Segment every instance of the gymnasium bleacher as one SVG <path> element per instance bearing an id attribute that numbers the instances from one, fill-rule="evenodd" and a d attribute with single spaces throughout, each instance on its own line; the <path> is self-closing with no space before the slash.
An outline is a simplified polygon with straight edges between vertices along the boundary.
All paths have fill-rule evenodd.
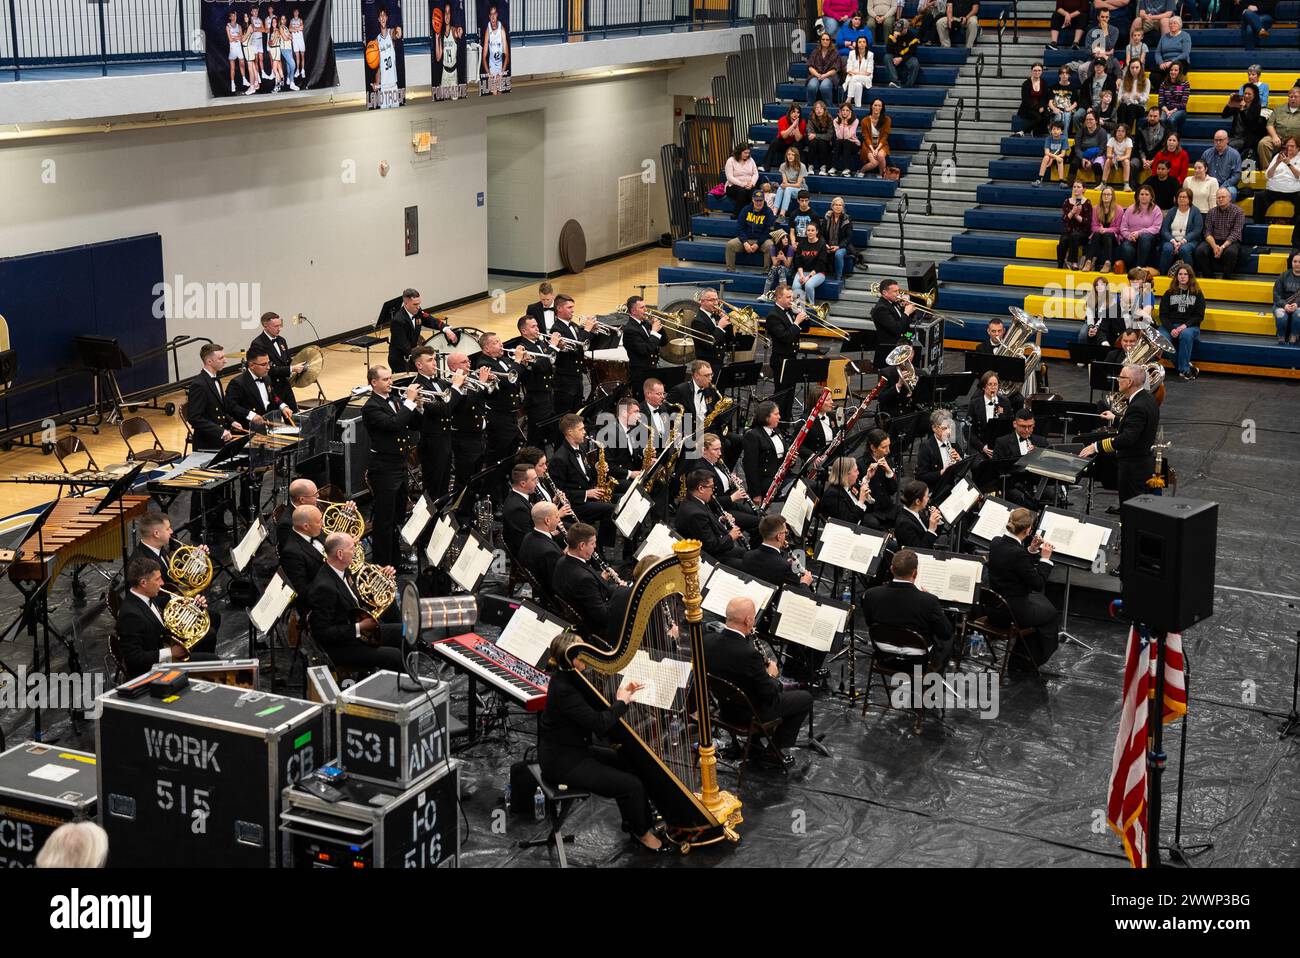
<path id="1" fill-rule="evenodd" d="M 964 212 L 964 228 L 951 237 L 951 258 L 939 263 L 939 311 L 968 320 L 964 329 L 947 328 L 948 346 L 969 349 L 981 338 L 984 321 L 1016 305 L 1045 318 L 1049 329 L 1044 341 L 1048 356 L 1064 357 L 1083 317 L 1083 295 L 1095 275 L 1054 268 L 1063 190 L 1055 182 L 1033 187 L 1043 149 L 1042 138 L 1012 135 L 1021 125 L 1015 116 L 1000 143 L 1000 156 L 987 163 L 987 182 L 975 187 L 974 206 Z M 1242 259 L 1234 280 L 1202 281 L 1209 303 L 1195 362 L 1202 370 L 1300 378 L 1300 349 L 1277 345 L 1270 307 L 1272 283 L 1285 266 L 1292 226 L 1252 224 L 1253 199 L 1239 201 L 1247 216 Z M 1210 146 L 1228 95 L 1244 82 L 1247 65 L 1261 63 L 1274 107 L 1285 103 L 1286 92 L 1300 77 L 1296 22 L 1300 2 L 1279 3 L 1276 26 L 1257 50 L 1243 49 L 1238 24 L 1187 27 L 1193 38 L 1190 98 L 1182 143 L 1193 161 Z M 984 34 L 975 51 L 922 46 L 918 51 L 922 69 L 917 87 L 905 90 L 874 85 L 868 96 L 883 99 L 893 119 L 891 162 L 905 171 L 917 161 L 946 104 L 945 124 L 951 114 L 950 89 L 962 64 L 989 46 L 1001 5 L 983 5 Z M 737 273 L 724 273 L 724 245 L 736 230 L 731 203 L 724 198 L 691 222 L 693 236 L 674 245 L 679 263 L 660 270 L 662 282 L 704 282 L 729 279 L 727 299 L 739 305 L 753 304 L 764 285 L 760 256 L 740 254 Z M 899 184 L 890 180 L 811 176 L 808 181 L 814 209 L 824 213 L 832 197 L 842 195 L 855 222 L 854 244 L 871 262 L 871 232 L 895 209 Z M 792 101 L 802 104 L 806 65 L 791 65 L 789 82 L 778 85 L 779 101 L 764 105 L 763 122 L 748 131 L 758 160 L 775 134 L 775 123 Z M 1047 75 L 1060 64 L 1081 58 L 1079 50 L 1045 50 L 1046 34 L 1025 32 L 1020 44 L 1042 44 Z M 846 302 L 831 313 L 842 326 L 863 326 L 862 304 Z M 830 276 L 818 292 L 818 301 L 837 301 L 850 281 L 838 284 Z M 1291 216 L 1291 205 L 1281 201 L 1270 212 L 1277 220 Z M 1259 189 L 1264 184 L 1262 171 L 1242 181 Z M 1091 174 L 1084 174 L 1094 204 L 1098 194 Z M 1155 285 L 1157 297 L 1169 281 L 1159 276 Z M 1121 204 L 1133 202 L 1132 192 L 1119 193 Z M 913 198 L 910 216 L 923 218 Z M 878 61 L 885 50 L 873 46 Z"/>

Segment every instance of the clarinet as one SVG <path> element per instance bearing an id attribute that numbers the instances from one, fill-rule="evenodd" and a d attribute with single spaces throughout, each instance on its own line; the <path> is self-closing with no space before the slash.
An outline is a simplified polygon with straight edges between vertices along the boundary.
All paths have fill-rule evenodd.
<path id="1" fill-rule="evenodd" d="M 592 562 L 596 565 L 603 577 L 607 573 L 615 586 L 625 587 L 629 584 L 621 579 L 614 570 L 599 552 L 594 552 L 592 558 Z"/>
<path id="2" fill-rule="evenodd" d="M 825 405 L 831 401 L 832 391 L 828 388 L 824 388 L 821 395 L 813 407 L 799 432 L 792 443 L 781 466 L 778 470 L 767 492 L 762 501 L 762 509 L 766 510 L 770 505 L 786 474 L 797 458 L 798 452 L 807 435 L 812 423 L 820 414 Z"/>
<path id="3" fill-rule="evenodd" d="M 553 502 L 558 508 L 562 509 L 568 506 L 568 500 L 564 493 L 560 491 L 548 475 L 541 478 L 539 481 L 545 484 L 546 489 Z M 559 531 L 562 535 L 567 532 L 567 526 L 561 518 L 559 525 Z"/>

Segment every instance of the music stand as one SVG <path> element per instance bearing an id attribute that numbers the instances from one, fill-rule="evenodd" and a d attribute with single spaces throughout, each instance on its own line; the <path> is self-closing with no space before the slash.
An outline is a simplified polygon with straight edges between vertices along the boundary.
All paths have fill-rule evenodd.
<path id="1" fill-rule="evenodd" d="M 718 374 L 715 384 L 719 390 L 727 390 L 742 387 L 752 387 L 757 385 L 761 377 L 761 364 L 754 362 L 741 362 L 724 366 Z"/>
<path id="2" fill-rule="evenodd" d="M 879 341 L 879 333 L 874 329 L 851 330 L 847 339 L 842 341 L 840 349 L 841 355 L 852 353 L 873 353 Z M 860 371 L 867 372 L 874 371 L 874 366 L 868 361 L 870 368 Z"/>
<path id="3" fill-rule="evenodd" d="M 1013 470 L 1039 476 L 1042 480 L 1034 498 L 1041 501 L 1048 482 L 1053 481 L 1067 485 L 1075 485 L 1080 482 L 1083 472 L 1091 467 L 1093 461 L 1075 455 L 1057 450 L 1036 447 L 1021 457 Z"/>
<path id="4" fill-rule="evenodd" d="M 1024 383 L 1026 359 L 1022 356 L 1004 356 L 993 353 L 981 353 L 973 350 L 965 353 L 965 370 L 978 378 L 991 369 L 996 372 L 1002 383 Z"/>
<path id="5" fill-rule="evenodd" d="M 785 384 L 785 388 L 796 389 L 802 384 L 804 394 L 801 407 L 806 410 L 809 405 L 809 386 L 811 382 L 825 383 L 828 379 L 830 360 L 824 357 L 812 359 L 783 359 L 777 378 L 778 383 Z"/>
<path id="6" fill-rule="evenodd" d="M 1090 400 L 1094 391 L 1100 390 L 1106 393 L 1118 391 L 1118 379 L 1124 364 L 1104 362 L 1093 362 L 1089 367 L 1089 378 Z"/>
<path id="7" fill-rule="evenodd" d="M 1067 642 L 1074 642 L 1093 652 L 1093 647 L 1084 642 L 1068 631 L 1068 615 L 1071 585 L 1071 572 L 1073 568 L 1091 569 L 1094 560 L 1066 554 L 1059 550 L 1054 550 L 1051 561 L 1065 566 L 1065 583 L 1062 612 L 1062 623 L 1057 637 Z M 1105 518 L 1086 515 L 1078 516 L 1050 506 L 1042 510 L 1036 520 L 1034 531 L 1036 535 L 1040 533 L 1045 519 L 1048 514 L 1063 516 L 1086 526 L 1095 526 L 1106 530 L 1100 547 L 1104 549 L 1112 541 L 1115 531 L 1119 529 L 1119 523 Z"/>
<path id="8" fill-rule="evenodd" d="M 659 379 L 664 385 L 666 391 L 684 382 L 687 374 L 687 367 L 669 365 L 655 368 L 652 372 L 653 377 Z"/>
<path id="9" fill-rule="evenodd" d="M 121 421 L 126 403 L 116 378 L 116 370 L 132 367 L 132 361 L 121 349 L 116 338 L 90 335 L 80 335 L 73 338 L 74 347 L 82 364 L 92 372 L 93 392 L 93 404 L 95 411 L 95 421 L 91 424 L 97 426 L 105 422 L 104 409 L 105 405 L 110 407 L 108 422 Z"/>
<path id="10" fill-rule="evenodd" d="M 1076 435 L 1090 430 L 1084 427 L 1089 425 L 1096 426 L 1105 419 L 1097 412 L 1095 404 L 1090 402 L 1055 400 L 1035 400 L 1034 409 L 1036 417 L 1040 415 L 1054 424 L 1060 419 L 1063 424 L 1063 443 L 1070 443 L 1071 422 L 1081 420 L 1080 428 L 1075 430 Z M 1044 429 L 1044 434 L 1048 434 L 1048 430 Z M 1094 420 L 1090 424 L 1087 420 Z"/>
<path id="11" fill-rule="evenodd" d="M 860 699 L 856 684 L 856 671 L 857 641 L 854 615 L 859 605 L 857 584 L 859 575 L 866 584 L 876 575 L 883 558 L 888 535 L 877 535 L 877 530 L 830 518 L 824 523 L 814 546 L 814 560 L 823 563 L 815 586 L 819 586 L 827 564 L 835 569 L 832 581 L 832 594 L 839 591 L 839 578 L 841 569 L 846 572 L 850 598 L 846 641 L 844 647 L 828 661 L 847 654 L 848 690 L 844 688 L 843 671 L 837 693 L 843 695 L 852 703 Z M 825 544 L 827 529 L 838 528 L 842 534 L 865 540 L 878 540 L 873 549 L 868 550 L 864 542 L 862 554 L 839 562 L 827 558 Z"/>
<path id="12" fill-rule="evenodd" d="M 1089 365 L 1099 362 L 1103 362 L 1113 347 L 1090 341 L 1088 342 L 1072 342 L 1067 344 L 1067 349 L 1070 361 L 1074 362 L 1079 365 Z"/>
<path id="13" fill-rule="evenodd" d="M 933 406 L 942 406 L 950 393 L 953 397 L 962 397 L 969 393 L 975 380 L 974 374 L 970 371 L 957 373 L 920 375 L 915 392 L 915 401 Z"/>

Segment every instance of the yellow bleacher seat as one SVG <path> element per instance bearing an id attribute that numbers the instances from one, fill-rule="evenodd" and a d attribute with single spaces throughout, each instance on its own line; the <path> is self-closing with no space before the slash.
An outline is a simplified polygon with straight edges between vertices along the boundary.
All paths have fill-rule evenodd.
<path id="1" fill-rule="evenodd" d="M 1085 290 L 1097 273 L 1072 272 L 1068 270 L 1051 267 L 1008 265 L 1003 269 L 1003 286 L 1035 287 L 1041 289 Z M 1272 281 L 1199 279 L 1200 285 L 1207 299 L 1227 302 L 1268 304 L 1272 302 Z M 1160 276 L 1155 279 L 1154 289 L 1157 296 L 1163 293 L 1170 281 L 1167 277 Z"/>
<path id="2" fill-rule="evenodd" d="M 1055 238 L 1026 238 L 1017 239 L 1016 257 L 1020 259 L 1031 259 L 1055 261 L 1057 241 Z M 1260 255 L 1258 272 L 1265 275 L 1281 273 L 1287 266 L 1288 253 L 1269 253 Z M 1289 226 L 1270 227 L 1282 231 L 1290 230 Z"/>

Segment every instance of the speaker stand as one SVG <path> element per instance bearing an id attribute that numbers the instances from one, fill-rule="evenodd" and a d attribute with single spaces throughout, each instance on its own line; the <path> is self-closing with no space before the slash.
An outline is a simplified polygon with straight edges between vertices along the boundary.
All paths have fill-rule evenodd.
<path id="1" fill-rule="evenodd" d="M 1189 713 L 1183 713 L 1180 734 L 1179 765 L 1175 813 L 1174 838 L 1171 844 L 1160 849 L 1168 854 L 1168 865 L 1180 867 L 1192 867 L 1194 858 L 1214 848 L 1213 842 L 1185 845 L 1181 844 L 1181 831 L 1184 791 L 1184 777 L 1186 762 L 1186 748 Z M 1190 704 L 1190 670 L 1187 650 L 1185 645 L 1183 649 L 1184 663 L 1184 686 Z M 1163 722 L 1163 715 L 1157 715 L 1157 721 Z M 1163 676 L 1163 665 L 1160 672 Z M 1162 697 L 1156 701 L 1162 701 Z"/>
<path id="2" fill-rule="evenodd" d="M 1295 664 L 1293 674 L 1293 691 L 1291 708 L 1286 718 L 1279 727 L 1279 741 L 1300 732 L 1300 712 L 1297 708 L 1297 693 L 1300 688 L 1300 629 L 1296 634 L 1296 647 Z"/>
<path id="3" fill-rule="evenodd" d="M 1071 584 L 1071 566 L 1067 564 L 1065 568 L 1065 587 L 1062 611 L 1062 625 L 1058 635 L 1058 640 L 1065 642 L 1073 642 L 1090 651 L 1094 651 L 1094 647 L 1086 643 L 1068 631 L 1068 619 Z"/>

